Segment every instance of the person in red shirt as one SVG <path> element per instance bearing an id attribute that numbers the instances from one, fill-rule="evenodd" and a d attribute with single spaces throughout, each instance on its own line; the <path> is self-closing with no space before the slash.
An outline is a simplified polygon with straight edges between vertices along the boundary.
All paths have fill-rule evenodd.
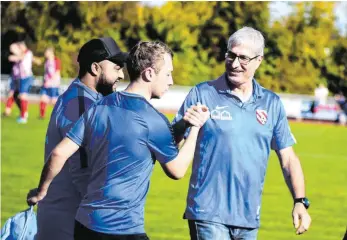
<path id="1" fill-rule="evenodd" d="M 40 92 L 41 96 L 40 101 L 40 117 L 42 120 L 45 116 L 46 108 L 50 100 L 53 105 L 55 104 L 59 95 L 59 89 L 61 77 L 61 62 L 55 55 L 53 47 L 48 47 L 45 51 L 44 55 L 46 59 L 44 66 L 44 70 L 43 85 Z"/>

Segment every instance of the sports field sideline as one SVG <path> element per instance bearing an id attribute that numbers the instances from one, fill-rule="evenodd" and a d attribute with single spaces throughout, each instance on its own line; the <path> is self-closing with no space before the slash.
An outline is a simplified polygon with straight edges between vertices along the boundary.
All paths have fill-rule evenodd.
<path id="1" fill-rule="evenodd" d="M 347 221 L 347 128 L 333 125 L 324 125 L 301 123 L 291 123 L 292 130 L 298 142 L 295 149 L 301 160 L 306 180 L 307 195 L 312 204 L 309 210 L 312 218 L 312 225 L 310 231 L 301 236 L 295 236 L 291 220 L 292 200 L 283 179 L 279 164 L 274 154 L 271 155 L 266 179 L 261 212 L 261 225 L 258 240 L 286 240 L 299 239 L 322 240 L 341 240 L 346 229 Z M 1 118 L 1 227 L 8 217 L 26 208 L 25 198 L 29 189 L 37 186 L 43 161 L 44 140 L 48 119 L 38 120 L 38 105 L 30 105 L 29 123 L 25 125 L 18 125 L 15 120 L 19 113 L 15 107 L 11 118 Z M 189 239 L 186 221 L 182 220 L 189 178 L 189 173 L 183 180 L 175 181 L 167 178 L 157 163 L 152 177 L 150 190 L 146 205 L 146 230 L 150 238 L 155 240 L 168 239 Z M 168 115 L 170 120 L 174 115 Z"/>

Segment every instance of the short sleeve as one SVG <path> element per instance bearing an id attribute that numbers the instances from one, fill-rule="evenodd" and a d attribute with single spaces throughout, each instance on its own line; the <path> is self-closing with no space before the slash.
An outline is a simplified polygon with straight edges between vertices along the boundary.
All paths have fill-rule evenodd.
<path id="1" fill-rule="evenodd" d="M 157 160 L 161 163 L 165 163 L 169 162 L 175 158 L 178 154 L 178 149 L 175 142 L 174 138 L 172 134 L 172 129 L 170 124 L 166 117 L 158 112 L 154 120 L 154 117 L 147 122 L 148 128 L 148 145 L 151 151 L 155 156 Z"/>
<path id="2" fill-rule="evenodd" d="M 280 150 L 291 146 L 295 144 L 295 139 L 292 133 L 291 132 L 284 107 L 281 101 L 278 98 L 278 104 L 277 102 L 276 110 L 278 117 L 277 121 L 274 128 L 273 137 L 271 145 L 271 148 L 275 150 Z"/>
<path id="3" fill-rule="evenodd" d="M 275 151 L 280 150 L 277 145 L 275 138 L 273 137 L 271 141 L 271 149 Z M 294 135 L 293 134 L 292 132 L 291 135 L 293 139 L 295 144 L 297 144 L 297 141 Z"/>
<path id="4" fill-rule="evenodd" d="M 95 107 L 91 107 L 90 109 L 83 114 L 82 115 L 77 121 L 74 125 L 66 135 L 66 136 L 78 145 L 81 146 L 85 146 L 88 138 L 87 130 L 88 128 L 88 123 L 90 122 L 91 114 L 92 116 L 94 111 L 95 113 Z"/>
<path id="5" fill-rule="evenodd" d="M 56 58 L 55 59 L 55 65 L 56 71 L 60 71 L 61 69 L 61 63 L 60 59 Z"/>
<path id="6" fill-rule="evenodd" d="M 199 99 L 198 91 L 197 87 L 193 87 L 188 94 L 179 110 L 176 115 L 173 121 L 172 120 L 172 125 L 173 125 L 178 122 L 183 118 L 185 113 L 192 105 L 196 105 L 199 101 L 202 102 Z M 185 137 L 187 137 L 189 132 L 190 128 L 188 128 L 185 133 Z"/>
<path id="7" fill-rule="evenodd" d="M 64 117 L 68 119 L 69 121 L 73 122 L 77 122 L 77 121 L 83 113 L 91 107 L 94 103 L 95 102 L 91 99 L 84 96 L 79 95 L 79 96 L 68 101 L 65 105 L 63 112 Z"/>

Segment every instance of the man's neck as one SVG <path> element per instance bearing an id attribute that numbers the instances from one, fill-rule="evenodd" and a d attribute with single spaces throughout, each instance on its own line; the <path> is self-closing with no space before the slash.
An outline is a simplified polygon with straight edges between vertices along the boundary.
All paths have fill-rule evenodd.
<path id="1" fill-rule="evenodd" d="M 240 85 L 236 85 L 228 81 L 228 84 L 233 95 L 237 96 L 242 102 L 246 102 L 252 95 L 253 91 L 253 81 L 251 80 L 245 83 Z"/>
<path id="2" fill-rule="evenodd" d="M 151 92 L 149 86 L 149 84 L 144 84 L 146 83 L 140 80 L 136 80 L 136 81 L 131 82 L 124 91 L 130 93 L 132 93 L 137 94 L 143 96 L 148 102 L 151 98 Z"/>
<path id="3" fill-rule="evenodd" d="M 98 93 L 96 89 L 95 83 L 95 79 L 91 76 L 90 77 L 87 73 L 85 76 L 80 79 L 81 82 L 93 91 L 97 93 Z"/>

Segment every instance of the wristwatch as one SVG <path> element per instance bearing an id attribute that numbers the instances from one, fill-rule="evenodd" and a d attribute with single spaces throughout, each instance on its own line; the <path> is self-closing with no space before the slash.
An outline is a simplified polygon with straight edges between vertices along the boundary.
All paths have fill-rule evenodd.
<path id="1" fill-rule="evenodd" d="M 303 198 L 298 198 L 294 199 L 294 204 L 298 203 L 302 203 L 306 209 L 308 209 L 310 205 L 310 204 L 309 200 L 305 197 Z"/>

